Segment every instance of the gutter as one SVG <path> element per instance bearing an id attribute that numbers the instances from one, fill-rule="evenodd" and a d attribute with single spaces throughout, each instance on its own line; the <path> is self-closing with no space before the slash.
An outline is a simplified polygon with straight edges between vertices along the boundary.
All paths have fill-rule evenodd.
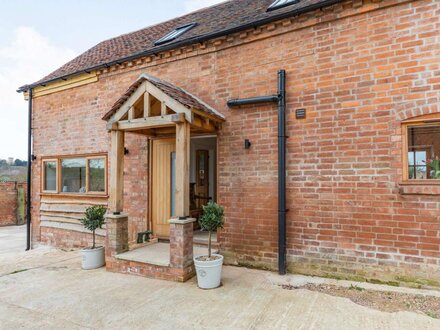
<path id="1" fill-rule="evenodd" d="M 28 111 L 28 149 L 27 184 L 27 193 L 26 216 L 26 251 L 31 250 L 31 188 L 32 176 L 31 178 L 32 172 L 32 159 L 33 161 L 32 152 L 32 103 L 33 91 L 30 86 L 29 90 Z"/>
<path id="2" fill-rule="evenodd" d="M 278 271 L 280 275 L 286 275 L 286 214 L 288 210 L 286 208 L 286 139 L 287 139 L 285 127 L 286 127 L 285 117 L 286 105 L 286 93 L 285 89 L 286 79 L 286 74 L 285 70 L 278 70 L 278 91 L 277 95 L 261 96 L 249 98 L 228 100 L 227 105 L 230 107 L 236 107 L 244 105 L 252 105 L 266 103 L 278 103 Z"/>
<path id="3" fill-rule="evenodd" d="M 249 23 L 235 27 L 218 31 L 212 33 L 183 40 L 160 47 L 147 50 L 109 62 L 89 67 L 80 71 L 44 81 L 20 87 L 16 92 L 24 92 L 32 88 L 76 76 L 81 74 L 108 67 L 117 64 L 134 60 L 143 57 L 156 54 L 162 52 L 193 44 L 200 43 L 213 39 L 245 30 L 286 18 L 293 16 L 297 16 L 311 11 L 336 4 L 343 0 L 327 0 L 322 2 L 321 2 L 276 15 L 268 17 Z"/>

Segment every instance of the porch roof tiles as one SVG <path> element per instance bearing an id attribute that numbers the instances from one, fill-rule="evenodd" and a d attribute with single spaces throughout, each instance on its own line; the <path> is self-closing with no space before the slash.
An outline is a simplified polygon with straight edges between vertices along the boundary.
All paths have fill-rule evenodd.
<path id="1" fill-rule="evenodd" d="M 144 73 L 138 78 L 116 102 L 108 112 L 103 116 L 102 120 L 109 120 L 120 108 L 124 103 L 137 89 L 144 81 L 148 81 L 163 92 L 189 109 L 193 108 L 214 116 L 223 121 L 225 118 L 222 114 L 201 100 L 187 91 L 168 82 Z"/>

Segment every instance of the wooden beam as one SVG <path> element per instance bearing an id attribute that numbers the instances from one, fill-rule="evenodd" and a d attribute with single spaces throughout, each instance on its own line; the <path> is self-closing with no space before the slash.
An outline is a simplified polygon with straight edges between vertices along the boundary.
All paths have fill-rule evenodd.
<path id="1" fill-rule="evenodd" d="M 50 83 L 45 86 L 38 86 L 33 89 L 33 97 L 37 97 L 73 88 L 96 82 L 99 80 L 97 76 L 96 71 L 93 71 L 89 73 L 83 73 L 79 75 L 69 78 L 66 80 L 60 80 Z M 28 96 L 26 92 L 25 95 Z"/>
<path id="2" fill-rule="evenodd" d="M 199 128 L 205 131 L 210 132 L 214 132 L 216 131 L 216 127 L 209 119 L 197 117 L 194 117 L 194 119 L 192 125 L 194 127 Z"/>
<path id="3" fill-rule="evenodd" d="M 191 123 L 193 119 L 193 115 L 190 109 L 187 108 L 183 105 L 171 97 L 166 94 L 161 90 L 152 84 L 148 82 L 147 83 L 146 88 L 147 92 L 148 92 L 156 98 L 161 101 L 165 101 L 167 106 L 175 112 L 178 113 L 184 113 L 185 115 L 186 120 Z"/>
<path id="4" fill-rule="evenodd" d="M 118 122 L 108 122 L 106 126 L 107 130 L 117 130 L 118 128 Z"/>
<path id="5" fill-rule="evenodd" d="M 220 123 L 224 122 L 225 120 L 218 117 L 214 115 L 198 109 L 194 108 L 191 109 L 193 113 L 205 118 L 209 119 L 215 122 Z"/>
<path id="6" fill-rule="evenodd" d="M 182 114 L 175 114 L 163 116 L 159 116 L 143 118 L 139 119 L 134 119 L 130 121 L 119 121 L 117 126 L 119 130 L 131 131 L 136 130 L 156 128 L 163 127 L 173 127 L 177 123 L 181 123 L 185 120 L 185 116 L 182 112 Z"/>
<path id="7" fill-rule="evenodd" d="M 176 129 L 175 127 L 167 127 L 163 128 L 158 128 L 154 129 L 155 135 L 158 136 L 172 136 L 173 138 L 175 137 Z"/>
<path id="8" fill-rule="evenodd" d="M 145 82 L 139 86 L 136 90 L 124 103 L 116 113 L 112 116 L 111 120 L 115 121 L 119 121 L 139 99 L 145 92 L 146 90 L 146 84 Z"/>
<path id="9" fill-rule="evenodd" d="M 175 186 L 176 188 L 175 205 L 176 216 L 189 216 L 189 196 L 190 156 L 190 124 L 186 122 L 176 124 L 176 167 Z"/>
<path id="10" fill-rule="evenodd" d="M 143 117 L 146 118 L 151 116 L 151 109 L 150 98 L 150 94 L 147 92 L 145 92 L 144 95 L 144 110 Z"/>
<path id="11" fill-rule="evenodd" d="M 163 100 L 161 103 L 161 116 L 166 116 L 167 114 L 167 107 L 165 102 Z"/>
<path id="12" fill-rule="evenodd" d="M 119 212 L 123 212 L 123 179 L 124 157 L 124 131 L 111 131 L 111 161 L 110 165 L 111 169 L 110 174 L 110 187 L 109 191 L 110 195 L 110 200 L 109 209 L 111 213 Z"/>
<path id="13" fill-rule="evenodd" d="M 135 107 L 131 106 L 128 112 L 128 120 L 130 121 L 134 119 L 134 108 Z"/>

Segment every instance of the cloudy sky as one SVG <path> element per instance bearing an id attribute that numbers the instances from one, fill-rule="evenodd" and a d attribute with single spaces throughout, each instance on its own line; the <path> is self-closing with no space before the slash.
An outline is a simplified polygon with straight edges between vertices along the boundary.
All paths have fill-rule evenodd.
<path id="1" fill-rule="evenodd" d="M 36 81 L 94 45 L 103 40 L 145 27 L 222 1 L 218 0 L 81 0 L 70 1 L 63 0 L 0 0 L 0 159 L 10 157 L 25 159 L 27 154 L 27 103 L 23 99 L 23 95 L 16 92 L 17 87 Z"/>

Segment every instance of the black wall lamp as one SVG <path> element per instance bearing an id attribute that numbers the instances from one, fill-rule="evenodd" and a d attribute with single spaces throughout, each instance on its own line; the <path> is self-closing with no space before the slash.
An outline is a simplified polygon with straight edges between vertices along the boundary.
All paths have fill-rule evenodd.
<path id="1" fill-rule="evenodd" d="M 128 155 L 129 154 L 129 150 L 125 147 L 124 148 L 124 155 Z"/>
<path id="2" fill-rule="evenodd" d="M 250 149 L 251 145 L 251 143 L 249 139 L 245 139 L 244 144 L 245 149 Z"/>

